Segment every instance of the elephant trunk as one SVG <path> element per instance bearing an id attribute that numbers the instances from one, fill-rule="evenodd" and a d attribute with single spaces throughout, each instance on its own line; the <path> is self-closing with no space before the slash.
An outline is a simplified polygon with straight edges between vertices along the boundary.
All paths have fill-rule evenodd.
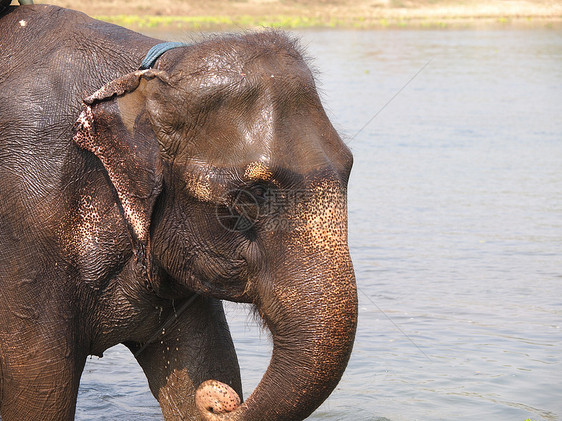
<path id="1" fill-rule="evenodd" d="M 354 274 L 347 243 L 347 215 L 345 189 L 339 184 L 324 180 L 312 184 L 309 199 L 298 204 L 292 212 L 284 214 L 292 223 L 293 229 L 283 233 L 271 232 L 269 239 L 264 237 L 264 244 L 276 243 L 278 247 L 265 258 L 274 270 L 260 276 L 250 286 L 258 311 L 271 332 L 273 340 L 273 352 L 269 366 L 260 383 L 246 402 L 229 412 L 232 407 L 228 402 L 214 407 L 229 408 L 218 415 L 209 405 L 202 412 L 204 420 L 259 420 L 278 421 L 302 420 L 312 413 L 329 395 L 338 383 L 347 365 L 352 349 L 357 323 L 357 292 Z M 226 392 L 221 396 L 231 396 Z"/>
<path id="2" fill-rule="evenodd" d="M 339 381 L 347 365 L 353 345 L 357 320 L 357 296 L 354 275 L 346 245 L 344 253 L 327 253 L 323 250 L 316 253 L 316 258 L 301 262 L 297 270 L 301 275 L 293 277 L 291 282 L 283 281 L 261 282 L 257 296 L 262 297 L 258 303 L 258 310 L 271 332 L 273 339 L 273 352 L 269 367 L 259 385 L 246 402 L 227 414 L 218 414 L 208 406 L 203 412 L 203 418 L 207 420 L 300 420 L 306 418 L 328 397 Z M 204 396 L 205 388 L 203 384 L 198 392 Z"/>

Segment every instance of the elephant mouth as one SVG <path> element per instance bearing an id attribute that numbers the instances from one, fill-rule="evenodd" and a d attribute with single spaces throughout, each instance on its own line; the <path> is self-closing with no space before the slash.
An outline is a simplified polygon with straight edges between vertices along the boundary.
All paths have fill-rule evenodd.
<path id="1" fill-rule="evenodd" d="M 166 299 L 174 299 L 190 296 L 194 293 L 223 300 L 244 303 L 252 303 L 253 299 L 249 293 L 249 287 L 252 283 L 250 279 L 247 260 L 243 258 L 228 260 L 218 257 L 201 256 L 186 262 L 187 270 L 180 270 L 180 275 L 176 276 L 163 269 L 156 261 L 156 269 L 153 274 L 152 287 L 159 297 Z"/>

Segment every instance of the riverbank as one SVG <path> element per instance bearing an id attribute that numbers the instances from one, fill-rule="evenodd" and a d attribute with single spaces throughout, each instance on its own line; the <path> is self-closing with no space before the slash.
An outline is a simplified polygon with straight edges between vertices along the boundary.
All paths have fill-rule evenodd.
<path id="1" fill-rule="evenodd" d="M 207 0 L 203 2 L 180 0 L 167 0 L 163 1 L 145 0 L 118 1 L 112 0 L 91 0 L 87 2 L 77 2 L 70 0 L 36 0 L 36 3 L 49 3 L 80 10 L 91 16 L 135 29 L 150 28 L 169 28 L 187 30 L 214 30 L 243 29 L 267 26 L 290 28 L 323 27 L 368 29 L 401 27 L 426 28 L 513 26 L 535 27 L 546 26 L 562 26 L 562 3 L 548 0 L 494 0 L 490 1 L 472 0 L 459 1 L 445 0 L 287 0 Z"/>

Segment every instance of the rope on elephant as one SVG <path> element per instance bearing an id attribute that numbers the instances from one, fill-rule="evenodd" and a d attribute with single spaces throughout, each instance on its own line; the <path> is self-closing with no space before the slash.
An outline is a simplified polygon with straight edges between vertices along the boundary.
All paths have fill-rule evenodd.
<path id="1" fill-rule="evenodd" d="M 167 51 L 177 48 L 182 47 L 190 45 L 185 43 L 179 42 L 164 42 L 155 45 L 149 50 L 140 67 L 139 70 L 145 70 L 153 67 L 154 64 L 159 57 Z"/>

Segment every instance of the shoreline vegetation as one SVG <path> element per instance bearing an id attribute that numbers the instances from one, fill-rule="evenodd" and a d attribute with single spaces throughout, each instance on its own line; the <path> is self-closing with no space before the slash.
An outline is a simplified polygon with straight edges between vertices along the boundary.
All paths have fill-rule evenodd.
<path id="1" fill-rule="evenodd" d="M 203 31 L 242 30 L 263 27 L 273 27 L 289 29 L 306 28 L 384 29 L 391 28 L 439 28 L 520 27 L 524 28 L 553 27 L 562 27 L 562 2 L 550 0 L 459 0 L 245 0 L 208 0 L 201 2 L 194 0 L 91 0 L 87 2 L 74 2 L 70 0 L 35 0 L 36 3 L 49 3 L 82 11 L 93 17 L 136 30 L 182 30 Z"/>

